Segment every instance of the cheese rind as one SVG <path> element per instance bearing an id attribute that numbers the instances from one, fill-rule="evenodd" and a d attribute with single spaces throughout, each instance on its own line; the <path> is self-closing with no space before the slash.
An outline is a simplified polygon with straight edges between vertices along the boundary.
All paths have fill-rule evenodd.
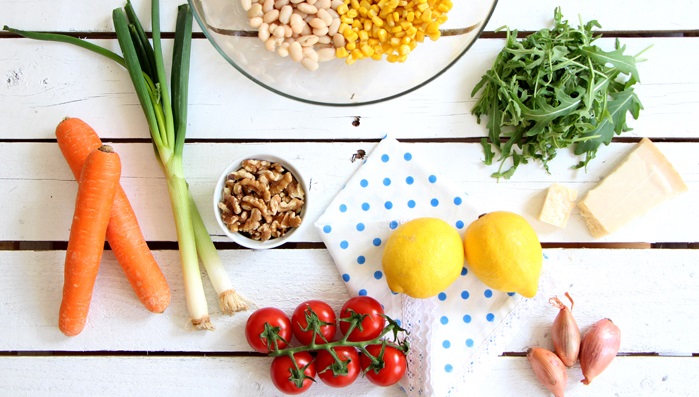
<path id="1" fill-rule="evenodd" d="M 592 236 L 596 238 L 602 237 L 615 231 L 660 204 L 678 194 L 687 190 L 687 186 L 669 161 L 648 138 L 643 138 L 640 142 L 622 162 L 577 204 Z"/>
<path id="2" fill-rule="evenodd" d="M 549 186 L 545 199 L 538 217 L 540 221 L 562 228 L 566 226 L 571 212 L 574 207 L 578 194 L 576 190 L 557 183 L 554 183 Z"/>

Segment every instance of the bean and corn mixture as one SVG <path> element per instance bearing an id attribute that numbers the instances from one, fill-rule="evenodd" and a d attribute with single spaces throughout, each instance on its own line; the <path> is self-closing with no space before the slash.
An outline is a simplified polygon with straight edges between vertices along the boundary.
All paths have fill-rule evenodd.
<path id="1" fill-rule="evenodd" d="M 319 63 L 342 57 L 348 66 L 361 59 L 385 60 L 392 63 L 405 62 L 410 52 L 426 38 L 437 40 L 440 36 L 440 26 L 447 21 L 447 14 L 452 8 L 452 0 L 240 0 L 243 7 L 248 14 L 249 25 L 258 30 L 258 37 L 264 44 L 267 50 L 300 63 L 307 69 L 313 71 L 318 69 Z"/>

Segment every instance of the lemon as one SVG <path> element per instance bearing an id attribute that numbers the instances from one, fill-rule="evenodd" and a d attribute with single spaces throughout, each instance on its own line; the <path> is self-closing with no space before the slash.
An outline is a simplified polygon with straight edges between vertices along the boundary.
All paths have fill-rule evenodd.
<path id="1" fill-rule="evenodd" d="M 464 246 L 466 261 L 473 273 L 485 284 L 494 289 L 509 292 L 516 292 L 525 297 L 531 298 L 536 294 L 543 260 L 542 248 L 538 238 L 532 226 L 521 216 L 512 212 L 498 211 L 483 215 L 469 225 L 466 231 L 464 239 Z"/>
<path id="2" fill-rule="evenodd" d="M 460 274 L 464 265 L 463 241 L 457 230 L 446 222 L 437 218 L 417 218 L 401 225 L 393 231 L 387 240 L 384 249 L 382 260 L 383 271 L 390 289 L 395 292 L 405 294 L 414 298 L 428 298 L 436 295 L 454 282 Z"/>

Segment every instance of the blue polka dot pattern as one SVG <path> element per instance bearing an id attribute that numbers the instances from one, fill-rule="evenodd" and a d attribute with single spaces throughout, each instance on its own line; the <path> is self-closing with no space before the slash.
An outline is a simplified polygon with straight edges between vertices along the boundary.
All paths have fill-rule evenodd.
<path id="1" fill-rule="evenodd" d="M 409 330 L 414 330 L 415 324 L 402 323 L 404 296 L 389 289 L 381 264 L 383 249 L 390 234 L 403 223 L 418 217 L 438 217 L 454 227 L 462 237 L 469 221 L 484 212 L 476 210 L 464 189 L 436 172 L 435 161 L 443 160 L 437 155 L 414 150 L 424 144 L 404 144 L 388 137 L 379 143 L 359 166 L 314 224 L 319 236 L 326 245 L 341 278 L 350 294 L 371 296 L 383 303 L 387 315 Z M 453 376 L 474 361 L 473 355 L 478 354 L 510 312 L 523 297 L 518 294 L 509 294 L 486 287 L 463 265 L 458 281 L 445 289 L 433 299 L 435 321 L 431 329 L 435 352 L 431 357 L 431 365 L 445 376 Z M 434 386 L 434 395 L 447 395 L 451 382 L 438 382 Z"/>
<path id="2" fill-rule="evenodd" d="M 484 296 L 487 298 L 491 298 L 493 295 L 493 294 L 492 290 L 488 289 L 487 288 L 484 292 Z"/>

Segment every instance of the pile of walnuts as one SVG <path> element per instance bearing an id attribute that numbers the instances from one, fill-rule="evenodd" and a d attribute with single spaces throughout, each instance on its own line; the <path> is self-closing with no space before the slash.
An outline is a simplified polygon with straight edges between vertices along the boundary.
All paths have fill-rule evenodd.
<path id="1" fill-rule="evenodd" d="M 283 168 L 282 164 L 269 162 L 265 160 L 249 159 L 242 161 L 240 169 L 228 175 L 224 185 L 222 198 L 218 205 L 221 211 L 221 218 L 231 232 L 239 232 L 254 240 L 263 241 L 284 236 L 290 229 L 300 226 L 302 221 L 300 214 L 305 202 L 305 192 L 292 173 Z"/>

